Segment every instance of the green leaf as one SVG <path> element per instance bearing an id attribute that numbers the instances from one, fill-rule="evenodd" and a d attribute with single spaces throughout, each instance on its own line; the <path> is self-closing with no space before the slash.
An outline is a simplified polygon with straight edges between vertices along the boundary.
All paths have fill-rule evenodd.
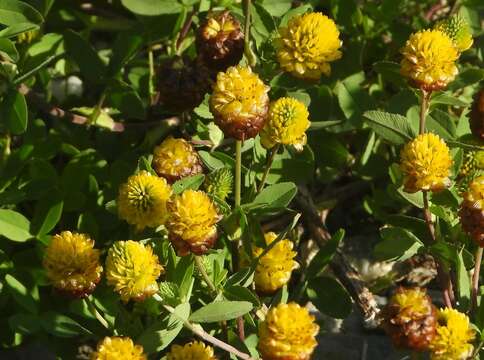
<path id="1" fill-rule="evenodd" d="M 32 23 L 27 22 L 23 23 L 17 23 L 10 26 L 0 31 L 0 38 L 11 38 L 25 32 L 39 29 L 39 25 Z"/>
<path id="2" fill-rule="evenodd" d="M 174 194 L 179 194 L 188 189 L 197 190 L 198 190 L 201 185 L 204 181 L 205 177 L 203 174 L 197 174 L 199 175 L 195 175 L 187 177 L 177 181 L 173 184 L 172 189 Z"/>
<path id="3" fill-rule="evenodd" d="M 383 241 L 377 244 L 374 251 L 375 256 L 380 260 L 396 260 L 403 261 L 415 255 L 424 245 L 418 238 L 409 231 L 405 229 L 396 227 L 387 227 L 380 231 Z"/>
<path id="4" fill-rule="evenodd" d="M 55 336 L 63 338 L 76 337 L 80 335 L 91 335 L 92 333 L 87 329 L 74 320 L 66 316 L 53 311 L 49 311 L 41 315 L 42 319 L 41 324 L 45 331 Z"/>
<path id="5" fill-rule="evenodd" d="M 3 101 L 0 107 L 0 113 L 3 118 L 6 121 L 8 128 L 12 134 L 18 135 L 26 131 L 27 127 L 28 119 L 28 114 L 26 101 L 24 95 L 13 89 L 8 92 Z"/>
<path id="6" fill-rule="evenodd" d="M 138 15 L 151 16 L 156 16 L 164 14 L 172 14 L 179 13 L 182 9 L 182 5 L 176 1 L 170 0 L 121 0 L 121 3 L 129 10 L 134 13 Z"/>
<path id="7" fill-rule="evenodd" d="M 140 48 L 143 42 L 143 38 L 139 35 L 134 33 L 130 33 L 122 32 L 117 38 L 113 46 L 113 54 L 111 59 L 109 63 L 108 72 L 108 76 L 111 77 L 116 76 L 120 72 L 122 68 L 136 53 Z"/>
<path id="8" fill-rule="evenodd" d="M 318 276 L 323 272 L 334 256 L 338 247 L 340 243 L 344 238 L 345 232 L 343 229 L 339 229 L 323 247 L 319 249 L 317 253 L 311 261 L 307 268 L 306 273 L 309 278 L 313 278 Z"/>
<path id="9" fill-rule="evenodd" d="M 249 312 L 253 309 L 253 303 L 246 301 L 217 301 L 208 304 L 193 313 L 190 317 L 190 321 L 200 323 L 215 322 L 227 320 L 231 320 L 241 316 Z"/>
<path id="10" fill-rule="evenodd" d="M 11 294 L 17 303 L 27 310 L 29 312 L 34 314 L 38 313 L 38 306 L 36 302 L 25 286 L 18 280 L 13 276 L 8 273 L 5 277 L 5 281 Z"/>
<path id="11" fill-rule="evenodd" d="M 38 316 L 31 314 L 24 314 L 20 313 L 12 316 L 8 318 L 8 322 L 11 329 L 16 332 L 27 335 L 32 334 L 38 332 L 41 328 L 41 320 Z"/>
<path id="12" fill-rule="evenodd" d="M 342 125 L 343 123 L 343 121 L 338 120 L 335 120 L 331 121 L 325 121 L 311 122 L 310 129 L 309 127 L 308 131 L 315 131 L 338 125 Z"/>
<path id="13" fill-rule="evenodd" d="M 152 353 L 161 351 L 170 345 L 171 343 L 178 335 L 183 328 L 183 322 L 181 319 L 187 320 L 190 314 L 190 303 L 183 303 L 174 308 L 174 314 L 172 314 L 166 319 L 158 320 L 146 328 L 137 339 L 136 343 L 142 345 L 146 353 L 150 354 Z"/>
<path id="14" fill-rule="evenodd" d="M 455 260 L 457 263 L 457 285 L 459 296 L 459 304 L 461 309 L 466 310 L 470 302 L 471 291 L 471 287 L 469 275 L 466 269 L 463 256 L 463 251 L 459 251 L 456 259 Z"/>
<path id="15" fill-rule="evenodd" d="M 398 145 L 404 144 L 413 139 L 416 135 L 412 129 L 407 118 L 400 115 L 379 111 L 366 111 L 363 115 L 370 127 L 380 136 L 384 139 Z"/>
<path id="16" fill-rule="evenodd" d="M 224 295 L 228 300 L 235 301 L 247 301 L 253 303 L 254 307 L 258 307 L 261 305 L 259 300 L 257 296 L 253 292 L 247 288 L 242 286 L 229 286 L 224 288 Z"/>
<path id="17" fill-rule="evenodd" d="M 47 234 L 54 228 L 59 221 L 61 217 L 63 208 L 63 197 L 59 192 L 49 193 L 49 194 L 41 199 L 37 205 L 35 209 L 34 217 L 33 217 L 30 229 L 31 229 L 31 233 L 40 236 Z"/>
<path id="18" fill-rule="evenodd" d="M 14 43 L 13 42 L 9 40 L 4 38 L 0 38 L 0 57 L 4 57 L 3 58 L 12 62 L 17 62 L 19 57 L 19 55 Z"/>
<path id="19" fill-rule="evenodd" d="M 334 318 L 343 319 L 347 317 L 351 313 L 352 305 L 351 297 L 340 283 L 334 279 L 329 277 L 321 277 L 310 280 L 308 287 L 306 291 L 309 298 L 319 311 Z"/>
<path id="20" fill-rule="evenodd" d="M 12 210 L 6 209 L 0 209 L 0 235 L 1 235 L 13 241 L 20 242 L 25 242 L 33 237 L 29 230 L 30 226 L 30 221 L 21 214 Z"/>
<path id="21" fill-rule="evenodd" d="M 465 107 L 469 105 L 467 102 L 462 101 L 458 99 L 455 96 L 442 92 L 433 95 L 430 102 L 431 106 L 439 104 L 450 105 L 456 107 Z"/>
<path id="22" fill-rule="evenodd" d="M 292 8 L 292 0 L 263 0 L 261 1 L 260 2 L 262 7 L 270 14 L 274 16 L 279 17 L 283 15 Z"/>
<path id="23" fill-rule="evenodd" d="M 82 37 L 77 33 L 69 29 L 64 35 L 66 51 L 70 58 L 74 60 L 79 67 L 81 74 L 90 82 L 94 84 L 100 83 L 103 81 L 105 72 L 105 65 L 93 47 Z"/>
<path id="24" fill-rule="evenodd" d="M 0 24 L 8 26 L 15 25 L 21 23 L 28 23 L 41 24 L 44 20 L 42 16 L 36 9 L 24 2 L 15 0 L 0 0 Z"/>
<path id="25" fill-rule="evenodd" d="M 455 123 L 449 114 L 439 109 L 435 109 L 428 117 L 427 115 L 426 124 L 428 129 L 432 132 L 437 134 L 446 140 L 451 140 L 455 137 L 457 132 Z"/>
<path id="26" fill-rule="evenodd" d="M 282 183 L 276 184 L 269 186 L 265 188 L 259 193 L 251 204 L 246 204 L 249 208 L 253 206 L 255 207 L 259 206 L 266 207 L 272 209 L 281 209 L 287 207 L 297 193 L 297 188 L 295 184 L 291 182 L 284 182 Z"/>
<path id="27" fill-rule="evenodd" d="M 373 101 L 365 89 L 361 85 L 365 78 L 364 72 L 358 72 L 346 78 L 342 81 L 338 83 L 335 89 L 337 92 L 338 102 L 346 118 L 355 125 L 360 125 L 363 112 L 374 107 Z"/>

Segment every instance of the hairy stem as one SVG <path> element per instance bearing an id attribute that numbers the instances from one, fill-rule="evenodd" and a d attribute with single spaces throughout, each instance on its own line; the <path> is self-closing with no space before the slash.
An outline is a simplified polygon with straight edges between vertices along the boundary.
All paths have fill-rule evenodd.
<path id="1" fill-rule="evenodd" d="M 251 15 L 250 9 L 251 5 L 251 0 L 244 0 L 244 12 L 245 16 L 244 37 L 244 53 L 247 59 L 249 66 L 253 67 L 256 63 L 256 60 L 253 52 L 252 51 L 250 44 L 250 37 Z"/>
<path id="2" fill-rule="evenodd" d="M 429 107 L 429 102 L 431 94 L 431 92 L 427 92 L 426 90 L 421 89 L 422 93 L 422 95 L 420 113 L 419 133 L 422 134 L 426 132 L 426 128 L 425 126 L 426 122 L 426 118 Z"/>
<path id="3" fill-rule="evenodd" d="M 257 193 L 261 192 L 264 186 L 273 163 L 275 156 L 277 153 L 279 149 L 280 145 L 278 144 L 271 149 L 269 155 L 268 153 L 268 157 L 266 167 L 263 176 L 259 185 Z"/>
<path id="4" fill-rule="evenodd" d="M 182 321 L 185 327 L 191 331 L 196 335 L 207 342 L 244 360 L 254 360 L 251 356 L 238 350 L 232 346 L 216 338 L 204 331 L 200 325 L 196 325 L 191 323 L 187 320 L 181 317 L 176 314 L 174 309 L 170 306 L 163 304 L 163 307 L 171 314 L 175 315 L 178 319 Z M 163 302 L 161 298 L 157 294 L 153 297 L 158 301 Z"/>
<path id="5" fill-rule="evenodd" d="M 215 298 L 217 295 L 217 290 L 215 286 L 208 275 L 208 274 L 204 265 L 202 257 L 198 256 L 194 256 L 195 262 L 195 264 L 200 272 L 204 280 Z"/>
<path id="6" fill-rule="evenodd" d="M 94 109 L 94 110 L 89 118 L 89 124 L 96 124 L 98 118 L 101 113 L 106 97 L 106 89 L 101 95 L 101 96 L 97 104 Z"/>
<path id="7" fill-rule="evenodd" d="M 154 61 L 153 48 L 150 46 L 148 50 L 149 73 L 149 85 L 150 103 L 153 104 L 154 102 L 154 94 L 155 96 L 154 83 L 155 72 Z"/>
<path id="8" fill-rule="evenodd" d="M 478 247 L 475 253 L 475 266 L 472 278 L 472 292 L 471 307 L 470 311 L 471 315 L 472 313 L 476 308 L 477 310 L 478 301 L 477 303 L 479 284 L 479 279 L 481 264 L 482 263 L 483 249 L 482 247 Z"/>
<path id="9" fill-rule="evenodd" d="M 235 187 L 234 191 L 235 199 L 235 207 L 236 207 L 240 206 L 241 200 L 241 163 L 242 165 L 241 157 L 241 153 L 242 141 L 238 140 L 237 139 L 235 144 L 236 146 L 235 150 L 236 154 L 235 175 Z"/>

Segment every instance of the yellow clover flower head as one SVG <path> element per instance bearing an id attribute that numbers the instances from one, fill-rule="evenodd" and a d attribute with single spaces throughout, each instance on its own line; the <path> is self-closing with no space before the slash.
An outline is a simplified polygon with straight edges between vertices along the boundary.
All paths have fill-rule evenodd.
<path id="1" fill-rule="evenodd" d="M 433 28 L 441 31 L 451 38 L 459 51 L 462 52 L 468 50 L 472 46 L 473 42 L 472 34 L 470 26 L 467 22 L 461 15 L 455 15 L 448 18 L 437 23 Z"/>
<path id="2" fill-rule="evenodd" d="M 167 218 L 167 211 L 166 206 L 172 192 L 171 188 L 165 179 L 153 175 L 146 171 L 142 171 L 137 174 L 130 176 L 127 182 L 120 186 L 117 202 L 119 216 L 130 224 L 136 226 L 137 230 L 141 231 L 146 227 L 156 227 L 163 224 Z"/>
<path id="3" fill-rule="evenodd" d="M 331 71 L 330 62 L 340 59 L 343 56 L 340 50 L 342 43 L 339 37 L 340 34 L 334 21 L 321 13 L 315 12 L 296 16 L 289 20 L 288 26 L 279 28 L 279 36 L 275 42 L 278 60 L 281 67 L 284 71 L 288 72 L 297 77 L 309 80 L 319 80 L 322 74 L 329 76 Z"/>
<path id="4" fill-rule="evenodd" d="M 173 345 L 171 348 L 170 353 L 167 354 L 167 360 L 218 360 L 214 355 L 213 348 L 199 341 L 193 341 L 182 346 L 178 345 Z"/>
<path id="5" fill-rule="evenodd" d="M 309 311 L 295 303 L 280 304 L 270 309 L 264 321 L 259 328 L 259 343 L 258 348 L 264 360 L 309 360 L 317 344 L 316 337 L 319 331 L 319 327 L 315 322 L 314 316 L 310 315 Z"/>
<path id="6" fill-rule="evenodd" d="M 428 91 L 444 89 L 454 79 L 458 72 L 455 62 L 458 58 L 459 54 L 451 38 L 441 31 L 437 30 L 426 30 L 412 34 L 401 51 L 403 58 L 401 62 L 401 74 L 410 80 L 413 85 Z"/>
<path id="7" fill-rule="evenodd" d="M 470 183 L 468 190 L 464 195 L 464 199 L 459 212 L 462 227 L 480 247 L 484 247 L 484 176 L 479 176 Z"/>
<path id="8" fill-rule="evenodd" d="M 85 297 L 92 293 L 100 280 L 103 268 L 100 263 L 100 251 L 94 248 L 94 240 L 90 239 L 88 235 L 65 231 L 54 236 L 46 249 L 43 260 L 43 265 L 46 270 L 46 274 L 50 281 L 56 289 L 64 293 L 77 297 Z"/>
<path id="9" fill-rule="evenodd" d="M 452 160 L 449 149 L 443 140 L 437 135 L 430 133 L 420 135 L 412 141 L 406 144 L 402 150 L 401 155 L 401 168 L 404 174 L 404 191 L 412 193 L 422 190 L 427 190 L 435 192 L 442 190 L 450 186 L 450 181 L 449 177 L 452 164 Z"/>
<path id="10" fill-rule="evenodd" d="M 269 252 L 260 259 L 257 265 L 254 278 L 256 289 L 259 293 L 269 294 L 273 293 L 289 282 L 293 270 L 298 267 L 298 263 L 293 258 L 298 254 L 293 249 L 293 242 L 284 238 L 276 244 Z M 265 241 L 267 245 L 273 242 L 278 236 L 273 232 L 265 233 Z M 265 249 L 255 247 L 253 252 L 255 257 L 260 256 Z"/>
<path id="11" fill-rule="evenodd" d="M 167 179 L 171 183 L 172 183 L 184 177 L 198 174 L 203 171 L 199 156 L 190 143 L 184 139 L 176 139 L 170 136 L 164 140 L 161 144 L 154 149 L 153 166 L 158 175 Z"/>
<path id="12" fill-rule="evenodd" d="M 108 284 L 114 287 L 114 290 L 120 294 L 121 299 L 125 302 L 130 300 L 141 301 L 157 292 L 158 286 L 156 281 L 164 269 L 159 263 L 158 258 L 153 252 L 151 246 L 130 240 L 128 241 L 118 241 L 109 249 L 106 261 L 106 276 Z"/>
<path id="13" fill-rule="evenodd" d="M 181 195 L 177 195 L 170 201 L 169 206 L 170 216 L 167 225 L 170 240 L 177 250 L 178 256 L 183 256 L 187 255 L 191 252 L 198 255 L 204 254 L 213 246 L 217 238 L 217 229 L 216 224 L 220 219 L 216 207 L 208 195 L 204 191 L 185 190 Z"/>
<path id="14" fill-rule="evenodd" d="M 473 351 L 473 345 L 471 344 L 475 337 L 475 332 L 470 325 L 469 318 L 464 314 L 454 309 L 445 308 L 438 311 L 438 322 L 436 334 L 430 345 L 431 355 L 431 360 L 464 360 L 469 358 Z"/>
<path id="15" fill-rule="evenodd" d="M 268 120 L 265 126 L 261 132 L 261 142 L 264 147 L 271 148 L 277 144 L 290 145 L 294 146 L 297 151 L 302 151 L 303 147 L 307 142 L 306 131 L 310 125 L 309 118 L 309 113 L 305 105 L 300 101 L 296 99 L 288 97 L 283 97 L 272 103 L 270 107 Z"/>
<path id="16" fill-rule="evenodd" d="M 230 67 L 224 72 L 219 72 L 213 88 L 213 92 L 210 101 L 210 109 L 218 126 L 222 129 L 226 136 L 241 140 L 251 138 L 256 136 L 264 125 L 267 117 L 269 106 L 269 100 L 268 93 L 270 88 L 264 84 L 257 74 L 253 73 L 250 67 L 237 66 Z"/>
<path id="17" fill-rule="evenodd" d="M 144 354 L 144 350 L 142 346 L 134 344 L 130 338 L 126 337 L 105 337 L 97 346 L 96 351 L 91 355 L 91 360 L 146 360 L 147 356 Z"/>
<path id="18" fill-rule="evenodd" d="M 437 311 L 430 298 L 424 289 L 418 288 L 406 288 L 400 287 L 391 298 L 389 302 L 382 312 L 383 326 L 386 331 L 392 340 L 393 344 L 397 347 L 407 348 L 418 351 L 424 351 L 428 349 L 429 345 L 435 334 L 437 321 Z"/>

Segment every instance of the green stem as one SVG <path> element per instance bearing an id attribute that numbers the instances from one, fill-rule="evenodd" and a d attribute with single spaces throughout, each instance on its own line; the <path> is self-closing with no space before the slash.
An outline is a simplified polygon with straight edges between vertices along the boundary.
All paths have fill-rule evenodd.
<path id="1" fill-rule="evenodd" d="M 5 133 L 4 136 L 5 142 L 3 151 L 1 155 L 0 162 L 0 166 L 1 166 L 6 163 L 11 153 L 11 137 L 9 133 Z"/>
<path id="2" fill-rule="evenodd" d="M 217 297 L 217 290 L 215 286 L 208 275 L 208 274 L 205 267 L 203 263 L 203 260 L 201 256 L 194 256 L 195 264 L 200 272 L 204 280 L 208 286 L 214 297 Z"/>
<path id="3" fill-rule="evenodd" d="M 264 186 L 273 163 L 275 156 L 279 150 L 280 144 L 276 144 L 271 150 L 268 156 L 266 167 L 262 178 L 257 191 L 257 194 L 261 192 Z"/>
<path id="4" fill-rule="evenodd" d="M 484 345 L 484 339 L 482 339 L 479 343 L 477 347 L 475 349 L 472 355 L 471 360 L 474 360 L 478 358 L 480 351 Z"/>
<path id="5" fill-rule="evenodd" d="M 107 321 L 99 312 L 95 306 L 91 298 L 89 297 L 88 297 L 85 299 L 89 309 L 91 312 L 101 324 L 101 325 L 107 329 L 109 329 L 109 325 Z"/>
<path id="6" fill-rule="evenodd" d="M 14 85 L 18 85 L 20 84 L 27 79 L 32 76 L 43 68 L 48 65 L 55 60 L 60 59 L 66 53 L 60 53 L 62 54 L 53 55 L 49 57 L 40 64 L 34 68 L 24 74 L 21 75 L 14 80 L 13 79 L 13 83 Z"/>
<path id="7" fill-rule="evenodd" d="M 101 95 L 101 96 L 93 112 L 89 118 L 88 124 L 94 124 L 92 125 L 96 124 L 98 118 L 101 113 L 104 102 L 106 98 L 106 89 Z"/>
<path id="8" fill-rule="evenodd" d="M 164 304 L 162 298 L 158 294 L 154 294 L 154 299 L 162 303 L 164 308 L 171 314 L 177 317 L 181 321 L 182 321 L 185 327 L 199 337 L 207 342 L 244 360 L 254 360 L 251 356 L 238 350 L 232 346 L 212 336 L 203 330 L 203 329 L 200 325 L 196 325 L 191 323 L 186 319 L 178 315 L 175 311 L 175 309 L 168 305 Z"/>
<path id="9" fill-rule="evenodd" d="M 483 249 L 482 247 L 478 247 L 475 253 L 475 265 L 473 274 L 472 279 L 472 295 L 471 308 L 469 313 L 472 314 L 475 309 L 477 309 L 478 301 L 477 302 L 478 297 L 479 281 L 480 271 L 482 260 L 483 253 Z"/>
<path id="10" fill-rule="evenodd" d="M 244 0 L 244 12 L 245 16 L 244 37 L 244 53 L 248 61 L 249 66 L 253 67 L 256 64 L 256 60 L 253 52 L 250 45 L 250 37 L 251 15 L 250 8 L 251 4 L 251 0 Z"/>
<path id="11" fill-rule="evenodd" d="M 155 95 L 154 86 L 154 76 L 155 74 L 154 61 L 153 49 L 152 49 L 151 45 L 148 50 L 149 73 L 149 88 L 150 100 L 151 104 L 153 103 L 154 93 Z"/>
<path id="12" fill-rule="evenodd" d="M 426 118 L 429 107 L 429 102 L 431 94 L 431 92 L 427 92 L 426 90 L 421 89 L 422 93 L 422 98 L 420 112 L 419 135 L 425 133 L 426 129 L 425 124 L 426 122 Z"/>
<path id="13" fill-rule="evenodd" d="M 235 173 L 235 192 L 234 190 L 235 198 L 235 207 L 239 207 L 241 203 L 241 174 L 242 158 L 241 160 L 242 152 L 241 150 L 242 146 L 242 141 L 240 140 L 236 140 L 235 146 L 236 146 L 235 150 L 236 154 Z"/>

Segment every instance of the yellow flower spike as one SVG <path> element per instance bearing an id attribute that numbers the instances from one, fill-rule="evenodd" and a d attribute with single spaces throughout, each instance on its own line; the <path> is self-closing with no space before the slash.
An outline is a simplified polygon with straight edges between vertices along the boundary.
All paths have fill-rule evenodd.
<path id="1" fill-rule="evenodd" d="M 234 66 L 236 67 L 230 67 L 224 72 L 219 72 L 217 78 L 210 101 L 210 109 L 214 117 L 217 124 L 223 131 L 226 136 L 241 140 L 251 138 L 256 136 L 264 125 L 267 117 L 269 106 L 269 100 L 268 93 L 270 88 L 264 84 L 257 74 L 253 73 L 250 67 Z"/>
<path id="2" fill-rule="evenodd" d="M 96 350 L 91 356 L 91 360 L 145 360 L 148 358 L 144 353 L 143 347 L 139 345 L 134 344 L 130 338 L 126 337 L 105 337 L 97 346 Z"/>
<path id="3" fill-rule="evenodd" d="M 180 195 L 175 196 L 169 204 L 170 217 L 167 223 L 167 227 L 169 231 L 169 236 L 170 240 L 177 250 L 178 256 L 183 256 L 187 255 L 191 252 L 197 255 L 202 255 L 213 246 L 217 238 L 217 231 L 216 224 L 220 219 L 216 207 L 207 194 L 202 191 L 186 190 Z"/>
<path id="4" fill-rule="evenodd" d="M 391 338 L 394 345 L 399 348 L 406 348 L 418 351 L 427 351 L 430 343 L 435 335 L 437 320 L 436 316 L 437 312 L 435 307 L 424 289 L 418 288 L 406 288 L 400 287 L 390 299 L 389 302 L 382 312 L 383 327 Z"/>
<path id="5" fill-rule="evenodd" d="M 298 267 L 298 263 L 292 259 L 298 254 L 293 249 L 293 244 L 291 240 L 284 239 L 279 242 L 265 255 L 260 259 L 256 269 L 254 278 L 256 289 L 259 293 L 269 294 L 273 293 L 289 282 L 293 270 Z M 265 240 L 267 245 L 273 242 L 278 236 L 273 232 L 265 233 Z M 255 258 L 261 255 L 264 250 L 265 249 L 255 247 L 253 253 Z"/>
<path id="6" fill-rule="evenodd" d="M 131 225 L 135 225 L 138 231 L 142 230 L 146 227 L 156 227 L 163 224 L 167 218 L 167 211 L 166 206 L 172 192 L 171 188 L 165 179 L 153 175 L 146 171 L 143 171 L 128 178 L 127 182 L 120 187 L 117 202 L 119 217 L 125 220 Z"/>
<path id="7" fill-rule="evenodd" d="M 182 346 L 178 345 L 173 345 L 171 348 L 170 353 L 167 354 L 167 360 L 218 360 L 214 355 L 213 348 L 204 344 L 204 343 L 197 341 L 193 341 Z"/>
<path id="8" fill-rule="evenodd" d="M 151 247 L 135 241 L 130 240 L 115 242 L 108 252 L 106 263 L 106 276 L 108 284 L 114 287 L 114 290 L 120 294 L 121 299 L 125 302 L 130 300 L 141 301 L 157 292 L 158 288 L 156 281 L 160 275 L 164 270 L 158 261 L 158 257 L 154 254 Z"/>
<path id="9" fill-rule="evenodd" d="M 468 190 L 464 195 L 464 199 L 459 212 L 462 227 L 472 238 L 479 247 L 484 247 L 484 176 L 479 176 L 470 183 Z"/>
<path id="10" fill-rule="evenodd" d="M 420 135 L 412 141 L 406 144 L 402 150 L 401 155 L 401 162 L 400 166 L 404 174 L 404 191 L 411 193 L 423 190 L 436 192 L 442 190 L 450 186 L 450 180 L 449 178 L 452 161 L 449 149 L 443 140 L 437 135 L 430 133 Z"/>
<path id="11" fill-rule="evenodd" d="M 92 293 L 100 280 L 103 268 L 100 263 L 100 251 L 94 248 L 94 241 L 87 235 L 65 231 L 54 236 L 46 249 L 44 256 L 43 263 L 47 276 L 54 287 L 63 293 L 76 297 L 85 297 Z"/>
<path id="12" fill-rule="evenodd" d="M 436 331 L 436 335 L 430 345 L 431 355 L 431 360 L 466 360 L 472 355 L 473 349 L 473 345 L 471 344 L 475 337 L 475 332 L 470 325 L 469 318 L 464 314 L 454 309 L 445 308 L 438 311 L 438 323 Z"/>
<path id="13" fill-rule="evenodd" d="M 264 360 L 309 360 L 317 344 L 316 337 L 319 331 L 319 327 L 315 322 L 314 316 L 310 315 L 309 311 L 295 303 L 280 304 L 270 309 L 264 321 L 259 328 L 259 343 L 258 348 Z"/>
<path id="14" fill-rule="evenodd" d="M 444 33 L 438 30 L 426 30 L 412 34 L 401 51 L 403 58 L 401 62 L 401 74 L 410 80 L 413 85 L 428 91 L 444 89 L 458 74 L 458 70 L 455 63 L 459 56 L 459 54 L 451 38 Z"/>
<path id="15" fill-rule="evenodd" d="M 315 12 L 296 16 L 289 20 L 287 27 L 283 27 L 279 29 L 279 36 L 275 41 L 277 56 L 280 65 L 283 70 L 299 78 L 310 80 L 319 80 L 322 74 L 329 76 L 331 71 L 330 62 L 340 59 L 343 56 L 340 50 L 342 43 L 339 37 L 340 34 L 334 21 L 321 13 Z"/>
<path id="16" fill-rule="evenodd" d="M 183 139 L 176 139 L 170 136 L 164 140 L 161 144 L 154 149 L 153 166 L 158 175 L 164 177 L 171 183 L 172 183 L 184 177 L 195 175 L 201 173 L 203 171 L 198 153 L 194 149 L 192 145 L 187 141 Z"/>
<path id="17" fill-rule="evenodd" d="M 310 125 L 309 118 L 309 113 L 305 105 L 301 102 L 293 98 L 283 97 L 272 103 L 269 112 L 269 116 L 265 126 L 261 132 L 261 142 L 264 147 L 271 148 L 277 144 L 290 145 L 294 146 L 296 150 L 301 151 L 307 140 L 306 131 Z"/>

